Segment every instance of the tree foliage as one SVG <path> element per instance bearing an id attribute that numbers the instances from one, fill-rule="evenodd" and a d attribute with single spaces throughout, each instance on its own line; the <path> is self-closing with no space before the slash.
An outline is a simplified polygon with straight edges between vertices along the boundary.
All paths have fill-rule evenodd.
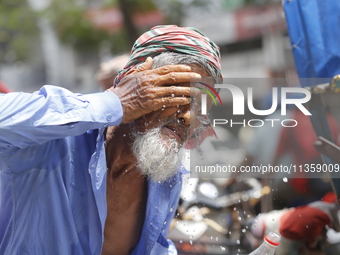
<path id="1" fill-rule="evenodd" d="M 95 28 L 86 15 L 88 7 L 85 5 L 76 4 L 80 1 L 72 0 L 53 0 L 50 6 L 45 10 L 44 14 L 51 22 L 62 42 L 73 46 L 80 51 L 95 50 L 103 43 L 111 42 L 112 47 L 111 48 L 112 53 L 117 53 L 128 50 L 131 48 L 132 43 L 136 40 L 140 33 L 132 21 L 132 15 L 137 12 L 141 13 L 155 9 L 155 6 L 152 0 L 109 0 L 104 3 L 103 8 L 120 7 L 124 18 L 124 28 L 119 31 L 114 33 L 106 30 Z"/>
<path id="2" fill-rule="evenodd" d="M 29 58 L 32 47 L 38 41 L 37 36 L 39 30 L 37 26 L 37 16 L 28 6 L 27 1 L 13 0 L 1 0 L 0 3 L 0 62 L 10 62 L 18 60 L 25 60 Z"/>
<path id="3" fill-rule="evenodd" d="M 37 13 L 29 8 L 27 1 L 17 0 L 0 0 L 0 61 L 5 61 L 26 60 L 30 55 L 32 46 L 39 41 L 39 30 L 37 24 L 39 18 L 46 18 L 50 21 L 58 36 L 61 42 L 70 45 L 80 51 L 97 50 L 101 44 L 110 45 L 112 53 L 118 53 L 129 50 L 135 39 L 143 32 L 139 30 L 132 21 L 132 16 L 137 13 L 144 13 L 159 8 L 167 15 L 167 24 L 175 24 L 180 25 L 187 12 L 192 6 L 206 8 L 215 0 L 106 0 L 101 8 L 120 7 L 124 16 L 124 27 L 121 31 L 114 33 L 93 27 L 85 12 L 90 8 L 86 5 L 92 1 L 66 0 L 52 0 L 50 6 L 41 13 Z M 246 5 L 256 5 L 269 4 L 275 2 L 279 2 L 282 0 L 219 0 L 225 2 L 226 6 L 233 6 L 235 1 L 239 7 Z"/>
<path id="4" fill-rule="evenodd" d="M 90 50 L 93 51 L 97 50 L 103 42 L 115 41 L 112 51 L 117 52 L 125 50 L 126 41 L 124 39 L 124 33 L 120 32 L 116 34 L 111 33 L 105 30 L 95 28 L 86 15 L 87 7 L 78 5 L 75 0 L 53 0 L 47 9 L 43 13 L 44 16 L 49 19 L 59 38 L 62 43 L 70 45 L 79 51 L 86 51 Z"/>

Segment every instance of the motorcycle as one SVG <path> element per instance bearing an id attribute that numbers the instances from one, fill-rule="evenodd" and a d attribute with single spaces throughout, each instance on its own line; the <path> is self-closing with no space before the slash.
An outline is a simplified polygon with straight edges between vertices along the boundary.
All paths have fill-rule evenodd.
<path id="1" fill-rule="evenodd" d="M 212 181 L 208 182 L 197 178 L 186 178 L 184 181 L 184 187 L 181 197 L 180 205 L 177 210 L 177 216 L 173 221 L 170 228 L 169 237 L 176 245 L 179 254 L 247 254 L 255 248 L 259 242 L 252 234 L 249 228 L 252 221 L 255 215 L 254 206 L 260 201 L 261 197 L 271 192 L 268 186 L 262 187 L 261 183 L 256 179 L 252 178 L 239 181 L 234 183 L 232 189 L 236 191 L 229 192 L 231 189 L 227 190 L 223 187 L 219 187 Z"/>

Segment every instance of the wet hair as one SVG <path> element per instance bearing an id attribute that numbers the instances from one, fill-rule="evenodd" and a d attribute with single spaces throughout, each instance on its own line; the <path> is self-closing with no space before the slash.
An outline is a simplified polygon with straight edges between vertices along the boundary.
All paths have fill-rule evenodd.
<path id="1" fill-rule="evenodd" d="M 176 65 L 180 64 L 187 65 L 191 65 L 195 64 L 200 66 L 214 79 L 215 83 L 219 83 L 220 81 L 220 77 L 219 75 L 213 67 L 203 58 L 202 58 L 195 56 L 190 55 L 171 52 L 163 52 L 153 58 L 153 65 L 152 67 L 153 69 L 167 65 Z"/>

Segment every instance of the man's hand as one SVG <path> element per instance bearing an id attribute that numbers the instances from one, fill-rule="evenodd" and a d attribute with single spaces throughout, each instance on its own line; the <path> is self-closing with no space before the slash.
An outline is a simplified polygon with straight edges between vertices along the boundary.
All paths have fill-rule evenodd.
<path id="1" fill-rule="evenodd" d="M 120 98 L 124 113 L 122 123 L 127 123 L 137 119 L 142 116 L 165 107 L 172 107 L 190 104 L 190 87 L 172 86 L 176 84 L 189 83 L 191 78 L 200 79 L 201 75 L 191 72 L 190 66 L 180 65 L 173 65 L 165 66 L 155 69 L 150 70 L 152 66 L 152 59 L 148 58 L 146 62 L 136 69 L 128 73 L 115 88 L 111 87 L 109 90 L 116 94 Z"/>

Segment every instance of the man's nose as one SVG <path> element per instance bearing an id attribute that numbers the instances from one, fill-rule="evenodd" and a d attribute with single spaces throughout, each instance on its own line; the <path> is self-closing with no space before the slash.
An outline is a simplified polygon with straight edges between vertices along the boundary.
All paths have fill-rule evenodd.
<path id="1" fill-rule="evenodd" d="M 192 112 L 190 111 L 190 107 L 181 107 L 181 108 L 178 113 L 177 116 L 177 117 L 180 121 L 182 123 L 185 125 L 190 125 L 191 121 L 192 118 L 194 117 Z"/>

